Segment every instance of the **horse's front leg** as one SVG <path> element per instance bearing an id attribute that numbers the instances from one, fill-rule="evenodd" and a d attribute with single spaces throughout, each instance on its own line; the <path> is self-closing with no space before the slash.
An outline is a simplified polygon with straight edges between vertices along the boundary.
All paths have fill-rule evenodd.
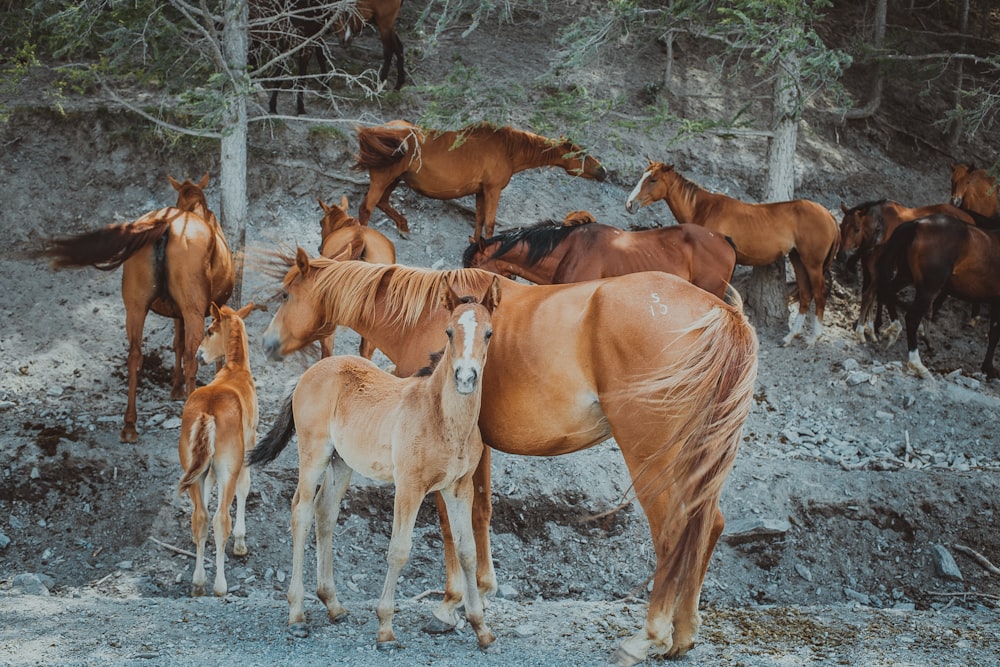
<path id="1" fill-rule="evenodd" d="M 394 505 L 393 527 L 387 555 L 387 573 L 382 593 L 376 608 L 379 624 L 377 638 L 377 648 L 383 649 L 395 647 L 396 639 L 392 624 L 394 612 L 394 597 L 398 578 L 409 557 L 412 546 L 412 535 L 419 507 L 424 495 L 421 489 L 403 481 L 397 484 Z"/>
<path id="2" fill-rule="evenodd" d="M 142 344 L 142 335 L 146 313 L 146 309 L 136 306 L 130 307 L 126 305 L 126 330 L 129 346 L 127 361 L 128 389 L 127 405 L 124 417 L 124 424 L 120 434 L 120 441 L 134 444 L 138 438 L 138 433 L 136 427 L 137 418 L 136 399 L 138 380 L 143 365 Z"/>
<path id="3" fill-rule="evenodd" d="M 174 318 L 174 340 L 173 344 L 175 355 L 175 361 L 172 376 L 172 383 L 170 396 L 171 400 L 184 400 L 188 394 L 185 391 L 184 359 L 185 341 L 185 326 L 183 318 Z"/>

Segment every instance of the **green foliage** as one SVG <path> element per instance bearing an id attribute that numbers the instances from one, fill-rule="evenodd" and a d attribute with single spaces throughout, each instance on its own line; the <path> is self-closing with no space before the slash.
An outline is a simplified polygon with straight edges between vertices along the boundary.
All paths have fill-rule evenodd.
<path id="1" fill-rule="evenodd" d="M 592 118 L 606 113 L 613 105 L 610 100 L 594 99 L 583 86 L 575 85 L 565 89 L 548 89 L 538 102 L 535 111 L 530 118 L 530 125 L 541 134 L 576 132 L 585 127 Z"/>
<path id="2" fill-rule="evenodd" d="M 417 89 L 419 94 L 427 98 L 428 102 L 420 118 L 420 124 L 437 129 L 455 129 L 472 123 L 486 120 L 500 124 L 509 124 L 512 110 L 524 101 L 524 90 L 519 87 L 506 87 L 490 83 L 491 79 L 483 74 L 478 68 L 467 66 L 460 61 L 438 84 L 423 85 Z M 469 96 L 470 90 L 476 90 L 476 96 Z"/>

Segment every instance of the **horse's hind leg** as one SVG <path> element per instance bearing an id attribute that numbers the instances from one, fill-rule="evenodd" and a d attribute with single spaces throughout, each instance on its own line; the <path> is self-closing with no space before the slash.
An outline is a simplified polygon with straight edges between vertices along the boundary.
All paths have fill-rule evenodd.
<path id="1" fill-rule="evenodd" d="M 120 433 L 120 441 L 134 444 L 138 438 L 136 427 L 137 418 L 136 397 L 139 375 L 143 366 L 142 343 L 143 329 L 148 307 L 151 299 L 144 302 L 146 303 L 126 301 L 126 331 L 129 347 L 127 362 L 128 384 L 128 395 L 123 427 Z"/>
<path id="2" fill-rule="evenodd" d="M 232 551 L 235 556 L 246 556 L 248 552 L 246 541 L 246 504 L 251 484 L 250 471 L 248 465 L 241 465 L 237 480 L 235 497 L 236 501 L 236 518 L 233 530 L 233 536 L 234 542 Z"/>
<path id="3" fill-rule="evenodd" d="M 219 597 L 225 596 L 228 591 L 228 587 L 225 575 L 225 547 L 232 531 L 232 521 L 230 510 L 236 490 L 238 476 L 233 474 L 232 466 L 227 462 L 221 462 L 217 457 L 215 465 L 218 485 L 218 491 L 217 508 L 213 518 L 213 529 L 216 551 L 216 571 L 213 589 L 214 594 Z"/>
<path id="4" fill-rule="evenodd" d="M 171 400 L 184 400 L 188 394 L 185 389 L 184 366 L 185 332 L 184 320 L 181 318 L 174 318 L 174 343 L 175 361 L 172 375 Z"/>
<path id="5" fill-rule="evenodd" d="M 339 603 L 334 584 L 333 561 L 333 538 L 341 501 L 347 490 L 352 474 L 352 469 L 335 453 L 327 469 L 314 503 L 317 550 L 317 595 L 327 608 L 328 618 L 332 623 L 341 620 L 347 615 L 347 610 Z"/>
<path id="6" fill-rule="evenodd" d="M 205 586 L 207 579 L 204 564 L 204 553 L 208 530 L 207 510 L 205 506 L 205 493 L 206 479 L 196 481 L 188 490 L 193 505 L 192 520 L 192 537 L 196 548 L 195 567 L 192 582 L 191 595 L 196 597 L 205 595 Z"/>

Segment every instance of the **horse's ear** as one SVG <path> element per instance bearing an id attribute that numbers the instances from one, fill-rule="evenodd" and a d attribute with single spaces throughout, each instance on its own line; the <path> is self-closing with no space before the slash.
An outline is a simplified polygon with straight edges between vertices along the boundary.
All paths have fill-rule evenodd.
<path id="1" fill-rule="evenodd" d="M 173 176 L 168 175 L 168 179 L 170 183 L 175 190 L 179 192 L 181 190 L 182 184 L 172 177 Z"/>
<path id="2" fill-rule="evenodd" d="M 348 200 L 346 196 L 347 195 L 342 195 L 342 196 L 340 204 L 340 208 L 346 213 L 348 209 Z"/>
<path id="3" fill-rule="evenodd" d="M 353 254 L 353 242 L 347 244 L 341 251 L 331 258 L 336 261 L 345 261 L 355 259 L 360 255 L 360 249 L 356 256 Z"/>
<path id="4" fill-rule="evenodd" d="M 479 252 L 485 253 L 487 250 L 487 243 L 485 237 L 480 236 L 476 242 Z"/>
<path id="5" fill-rule="evenodd" d="M 491 314 L 493 311 L 500 302 L 501 295 L 500 276 L 495 276 L 489 288 L 483 298 L 481 303 Z"/>
<path id="6" fill-rule="evenodd" d="M 309 274 L 310 268 L 310 263 L 308 253 L 302 248 L 298 246 L 296 254 L 296 265 L 301 275 L 305 277 Z"/>
<path id="7" fill-rule="evenodd" d="M 438 290 L 439 296 L 439 304 L 451 312 L 461 303 L 461 299 L 455 292 L 450 282 L 446 278 L 442 277 L 439 282 L 439 286 Z"/>
<path id="8" fill-rule="evenodd" d="M 218 305 L 213 301 L 210 305 L 210 313 L 213 319 L 213 320 L 217 321 L 221 319 L 221 313 Z"/>
<path id="9" fill-rule="evenodd" d="M 329 213 L 331 209 L 321 198 L 317 198 L 317 201 L 324 212 L 325 213 Z"/>
<path id="10" fill-rule="evenodd" d="M 199 188 L 203 190 L 206 188 L 209 182 L 209 173 L 207 170 L 198 184 Z"/>
<path id="11" fill-rule="evenodd" d="M 840 207 L 843 213 L 847 214 L 850 210 L 844 202 L 843 201 L 840 203 Z"/>
<path id="12" fill-rule="evenodd" d="M 652 167 L 656 162 L 653 158 L 647 155 L 648 167 Z"/>
<path id="13" fill-rule="evenodd" d="M 235 312 L 240 318 L 245 320 L 249 313 L 255 309 L 255 305 L 253 301 L 251 301 L 244 306 Z"/>

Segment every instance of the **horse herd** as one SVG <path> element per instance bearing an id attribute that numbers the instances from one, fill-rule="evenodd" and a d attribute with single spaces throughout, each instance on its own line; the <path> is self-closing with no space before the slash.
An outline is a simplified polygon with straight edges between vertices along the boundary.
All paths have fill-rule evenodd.
<path id="1" fill-rule="evenodd" d="M 217 485 L 215 595 L 225 595 L 224 548 L 232 532 L 235 555 L 246 554 L 245 508 L 250 468 L 275 459 L 297 433 L 300 476 L 292 504 L 293 565 L 289 591 L 289 632 L 307 637 L 303 581 L 305 539 L 316 525 L 318 593 L 332 622 L 346 613 L 334 590 L 332 541 L 338 510 L 353 471 L 396 484 L 386 582 L 378 606 L 378 647 L 394 645 L 392 622 L 395 582 L 409 555 L 416 511 L 425 495 L 434 492 L 444 540 L 445 594 L 427 631 L 454 630 L 461 604 L 482 648 L 496 639 L 485 623 L 482 602 L 498 588 L 490 548 L 491 490 L 490 451 L 547 456 L 578 451 L 614 437 L 651 528 L 656 564 L 645 626 L 621 644 L 610 659 L 617 665 L 634 665 L 651 654 L 682 655 L 692 647 L 699 627 L 699 596 L 710 557 L 725 523 L 718 504 L 752 401 L 757 368 L 757 337 L 730 282 L 736 265 L 764 265 L 789 256 L 799 289 L 799 313 L 784 343 L 798 335 L 814 301 L 810 345 L 821 334 L 829 268 L 838 254 L 853 253 L 864 274 L 859 336 L 874 334 L 873 302 L 895 311 L 897 291 L 912 283 L 917 292 L 906 318 L 911 366 L 926 373 L 915 350 L 915 328 L 938 293 L 991 304 L 991 324 L 985 373 L 994 378 L 991 356 L 998 336 L 1000 233 L 988 229 L 997 212 L 968 213 L 971 167 L 956 164 L 952 203 L 929 209 L 909 209 L 885 200 L 844 209 L 840 227 L 827 209 L 809 200 L 753 205 L 704 190 L 668 165 L 651 160 L 626 202 L 628 212 L 665 199 L 680 225 L 630 232 L 597 223 L 587 211 L 572 211 L 563 220 L 493 235 L 498 197 L 515 172 L 556 165 L 569 174 L 602 182 L 607 170 L 574 143 L 480 123 L 456 132 L 437 132 L 397 120 L 382 127 L 359 128 L 357 170 L 368 170 L 370 186 L 357 218 L 350 216 L 346 197 L 323 208 L 321 254 L 269 252 L 268 271 L 281 279 L 281 303 L 261 339 L 268 358 L 279 359 L 319 341 L 324 357 L 301 376 L 267 434 L 257 443 L 258 410 L 244 321 L 254 304 L 235 310 L 225 305 L 233 289 L 233 256 L 204 197 L 208 174 L 199 183 L 170 181 L 178 194 L 177 205 L 148 213 L 134 221 L 51 241 L 44 252 L 56 267 L 95 266 L 108 271 L 121 266 L 128 341 L 128 400 L 121 441 L 137 442 L 135 397 L 144 320 L 149 310 L 175 319 L 173 397 L 186 398 L 178 449 L 183 474 L 178 488 L 193 500 L 192 531 L 198 558 L 191 593 L 205 593 L 206 499 Z M 400 182 L 433 199 L 476 196 L 475 227 L 461 269 L 435 270 L 397 265 L 394 243 L 366 223 L 376 205 L 392 218 L 404 239 L 409 223 L 387 200 Z M 332 356 L 332 338 L 339 325 L 362 335 L 360 355 Z M 217 364 L 214 381 L 196 389 L 197 360 Z M 392 376 L 368 360 L 377 347 L 395 364 Z M 238 504 L 235 528 L 228 513 L 234 496 Z M 204 316 L 213 320 L 203 337 Z"/>

